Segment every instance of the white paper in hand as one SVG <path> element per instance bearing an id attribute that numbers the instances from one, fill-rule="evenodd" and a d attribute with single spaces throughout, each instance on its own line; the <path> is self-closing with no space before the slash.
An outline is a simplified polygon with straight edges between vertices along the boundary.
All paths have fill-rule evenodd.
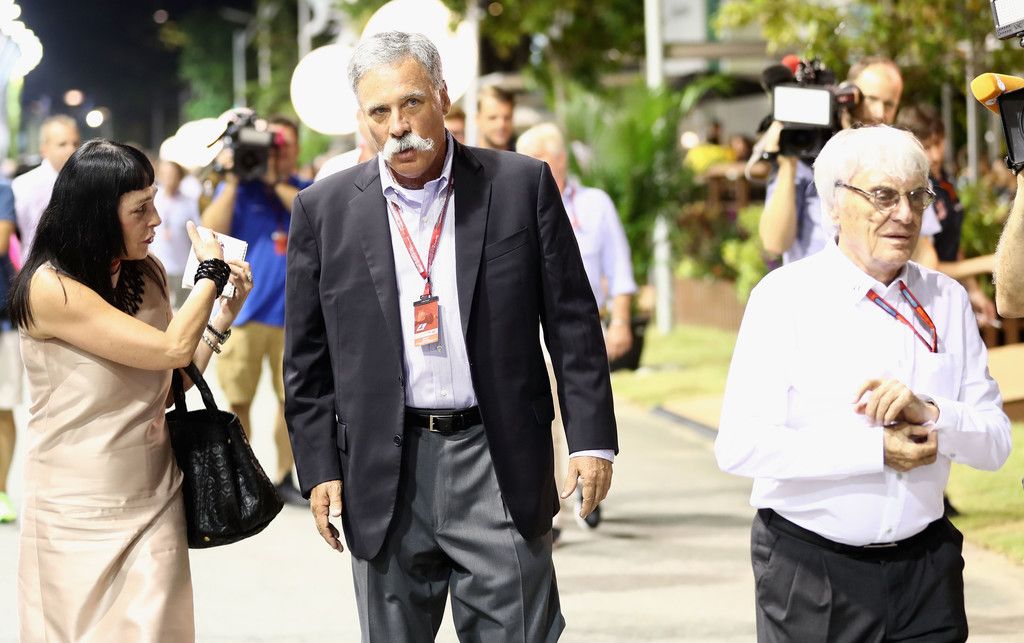
<path id="1" fill-rule="evenodd" d="M 232 260 L 244 260 L 247 252 L 247 242 L 230 236 L 218 233 L 217 238 L 222 248 L 225 261 Z M 190 289 L 195 285 L 195 274 L 200 264 L 193 244 L 183 273 L 182 287 Z M 203 227 L 197 227 L 197 232 L 203 240 L 209 240 L 213 233 L 210 229 Z M 235 287 L 229 281 L 223 290 L 223 297 L 234 297 Z"/>

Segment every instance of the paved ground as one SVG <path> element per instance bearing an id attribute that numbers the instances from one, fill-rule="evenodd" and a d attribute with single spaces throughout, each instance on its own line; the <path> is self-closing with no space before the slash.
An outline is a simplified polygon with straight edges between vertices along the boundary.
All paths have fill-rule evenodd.
<path id="1" fill-rule="evenodd" d="M 709 437 L 643 410 L 620 405 L 619 413 L 622 454 L 616 464 L 613 492 L 605 506 L 606 521 L 597 532 L 583 532 L 570 525 L 554 558 L 568 627 L 562 641 L 596 643 L 634 641 L 684 641 L 724 643 L 753 640 L 752 587 L 748 548 L 751 509 L 746 504 L 749 482 L 721 474 L 714 465 Z M 199 640 L 214 643 L 261 641 L 285 643 L 359 640 L 348 557 L 329 550 L 316 535 L 306 510 L 288 509 L 260 536 L 226 547 L 191 554 Z M 965 551 L 968 610 L 974 642 L 1018 642 L 1024 629 L 1024 570 L 989 552 L 970 547 Z M 0 642 L 15 641 L 17 529 L 0 525 Z M 255 449 L 272 466 L 267 387 L 264 381 L 257 401 Z M 437 640 L 455 641 L 450 623 L 446 621 Z M 17 417 L 24 422 L 24 408 Z"/>

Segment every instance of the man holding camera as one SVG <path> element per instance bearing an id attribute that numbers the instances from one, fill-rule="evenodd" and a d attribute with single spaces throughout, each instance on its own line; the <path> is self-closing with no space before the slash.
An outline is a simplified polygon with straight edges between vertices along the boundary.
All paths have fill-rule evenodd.
<path id="1" fill-rule="evenodd" d="M 757 145 L 765 156 L 777 155 L 778 170 L 768 184 L 765 208 L 759 226 L 759 234 L 766 252 L 783 256 L 783 263 L 789 263 L 816 253 L 825 246 L 825 234 L 820 224 L 820 208 L 818 194 L 814 185 L 811 161 L 780 153 L 779 142 L 783 124 L 775 120 Z M 847 130 L 857 124 L 892 124 L 896 118 L 903 87 L 902 75 L 893 60 L 881 57 L 869 57 L 851 67 L 847 80 L 859 89 L 859 98 L 851 109 L 842 113 L 842 127 Z M 922 237 L 913 258 L 919 263 L 934 268 L 938 262 L 930 237 L 942 230 L 932 207 L 925 212 L 921 232 Z"/>
<path id="2" fill-rule="evenodd" d="M 236 321 L 232 341 L 226 344 L 217 362 L 217 376 L 232 409 L 239 417 L 246 432 L 250 435 L 250 408 L 263 368 L 264 359 L 268 359 L 278 406 L 274 430 L 274 439 L 278 456 L 277 491 L 285 502 L 302 505 L 307 504 L 290 479 L 293 459 L 283 413 L 284 392 L 282 371 L 283 365 L 286 255 L 292 203 L 300 190 L 311 184 L 296 177 L 298 153 L 298 126 L 288 118 L 277 116 L 269 119 L 269 129 L 274 135 L 267 162 L 266 172 L 261 179 L 241 180 L 230 150 L 222 155 L 221 162 L 228 171 L 213 200 L 202 214 L 203 225 L 219 232 L 248 242 L 247 259 L 258 278 Z"/>

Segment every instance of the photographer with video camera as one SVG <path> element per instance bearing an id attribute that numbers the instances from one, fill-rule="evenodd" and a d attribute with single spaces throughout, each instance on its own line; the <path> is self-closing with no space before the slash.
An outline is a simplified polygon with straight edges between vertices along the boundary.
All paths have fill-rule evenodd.
<path id="1" fill-rule="evenodd" d="M 766 252 L 783 256 L 783 263 L 789 263 L 816 253 L 825 246 L 825 233 L 820 224 L 821 215 L 818 194 L 814 185 L 812 165 L 817 153 L 838 128 L 848 129 L 858 124 L 891 124 L 895 119 L 903 88 L 903 81 L 898 67 L 892 60 L 881 57 L 867 57 L 851 67 L 846 82 L 836 87 L 834 74 L 815 61 L 807 63 L 789 55 L 782 64 L 765 69 L 763 83 L 768 91 L 774 91 L 774 120 L 758 143 L 754 154 L 765 160 L 777 160 L 777 168 L 768 184 L 765 208 L 759 226 L 759 234 Z M 939 263 L 930 237 L 942 230 L 932 208 L 924 212 L 920 241 L 912 259 L 933 269 Z M 817 113 L 804 115 L 813 105 L 818 105 Z"/>
<path id="2" fill-rule="evenodd" d="M 291 478 L 293 459 L 283 413 L 283 360 L 286 256 L 292 204 L 299 191 L 311 184 L 296 177 L 298 152 L 298 125 L 284 116 L 273 116 L 263 123 L 249 111 L 239 113 L 224 134 L 225 148 L 217 160 L 226 173 L 211 202 L 202 213 L 203 225 L 219 232 L 248 242 L 247 259 L 254 273 L 260 276 L 235 323 L 233 341 L 225 346 L 217 362 L 217 376 L 233 411 L 238 415 L 247 433 L 251 435 L 250 409 L 263 368 L 264 359 L 268 360 L 278 405 L 274 429 L 274 440 L 277 451 L 277 492 L 286 503 L 307 505 Z"/>

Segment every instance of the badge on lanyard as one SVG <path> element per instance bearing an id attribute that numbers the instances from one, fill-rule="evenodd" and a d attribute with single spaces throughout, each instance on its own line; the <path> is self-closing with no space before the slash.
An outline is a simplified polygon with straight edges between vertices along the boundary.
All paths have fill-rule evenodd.
<path id="1" fill-rule="evenodd" d="M 272 242 L 273 240 L 275 254 L 279 256 L 283 256 L 287 254 L 288 238 L 288 233 L 282 229 L 277 229 L 271 236 Z"/>
<path id="2" fill-rule="evenodd" d="M 393 219 L 414 266 L 425 282 L 424 291 L 420 298 L 413 303 L 414 318 L 413 336 L 414 346 L 419 347 L 439 342 L 439 304 L 438 297 L 433 295 L 430 275 L 433 262 L 436 255 L 454 182 L 450 180 L 444 202 L 431 236 L 427 262 L 423 262 L 402 218 L 400 205 L 391 201 Z"/>
<path id="3" fill-rule="evenodd" d="M 439 310 L 438 297 L 432 296 L 414 302 L 414 332 L 413 337 L 414 345 L 418 347 L 433 344 L 439 342 Z"/>

